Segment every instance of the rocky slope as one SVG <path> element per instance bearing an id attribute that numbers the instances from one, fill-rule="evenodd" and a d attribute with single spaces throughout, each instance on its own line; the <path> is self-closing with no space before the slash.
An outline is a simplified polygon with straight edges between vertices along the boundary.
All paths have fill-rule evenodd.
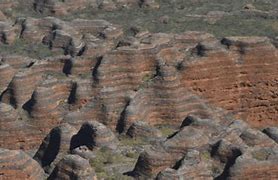
<path id="1" fill-rule="evenodd" d="M 278 121 L 278 62 L 277 37 L 265 36 L 235 36 L 219 37 L 209 33 L 197 31 L 185 31 L 177 33 L 152 32 L 132 24 L 127 28 L 125 22 L 118 23 L 96 18 L 103 13 L 124 13 L 133 11 L 158 13 L 168 7 L 164 1 L 139 1 L 135 0 L 107 1 L 82 0 L 78 1 L 52 1 L 28 0 L 24 5 L 30 12 L 20 9 L 21 0 L 6 0 L 0 3 L 0 149 L 0 179 L 131 179 L 178 179 L 182 178 L 203 179 L 278 179 L 278 146 Z M 265 19 L 275 18 L 272 10 L 265 12 L 247 3 L 241 11 L 232 11 L 228 14 L 219 12 L 211 12 L 206 15 L 194 15 L 198 18 L 203 17 L 212 24 L 216 23 L 226 16 L 232 16 L 243 11 L 245 16 L 255 17 L 264 15 Z M 87 11 L 89 6 L 96 15 L 92 17 L 76 17 L 75 13 Z M 166 15 L 158 18 L 161 24 L 172 24 L 171 17 Z M 180 1 L 173 6 L 180 10 L 187 9 Z M 25 16 L 17 15 L 24 12 Z M 203 4 L 197 1 L 201 8 Z"/>

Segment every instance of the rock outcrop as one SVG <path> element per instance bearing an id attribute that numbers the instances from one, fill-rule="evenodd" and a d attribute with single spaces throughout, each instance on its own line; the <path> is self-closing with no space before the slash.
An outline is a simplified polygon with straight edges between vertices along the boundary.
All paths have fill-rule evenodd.
<path id="1" fill-rule="evenodd" d="M 229 172 L 229 176 L 228 179 L 258 179 L 262 178 L 275 179 L 278 177 L 277 172 L 278 167 L 277 160 L 278 156 L 277 155 L 277 148 L 273 149 L 269 148 L 265 148 L 261 147 L 263 148 L 256 148 L 249 151 L 243 155 L 238 158 L 237 158 L 235 163 L 231 168 Z"/>
<path id="2" fill-rule="evenodd" d="M 273 45 L 268 38 L 256 37 L 229 37 L 222 40 L 222 44 L 226 46 L 227 51 L 214 50 L 210 53 L 206 49 L 206 45 L 203 46 L 203 56 L 198 58 L 202 61 L 190 63 L 187 67 L 186 73 L 183 76 L 184 80 L 189 87 L 198 94 L 206 98 L 209 102 L 235 113 L 239 118 L 244 119 L 249 123 L 256 127 L 264 126 L 264 127 L 276 125 L 277 111 L 275 107 L 277 103 L 277 95 L 275 89 L 277 89 L 277 83 L 276 76 L 277 68 L 276 63 L 272 64 L 273 60 L 277 59 L 277 50 Z M 270 75 L 266 77 L 269 72 Z"/>
<path id="3" fill-rule="evenodd" d="M 255 177 L 257 173 L 259 177 L 270 178 L 277 177 L 277 163 L 275 159 L 277 155 L 277 143 L 259 131 L 251 129 L 246 124 L 241 121 L 219 121 L 211 119 L 202 119 L 192 116 L 188 116 L 182 124 L 181 129 L 164 141 L 159 142 L 143 152 L 138 159 L 137 163 L 133 172 L 133 176 L 140 178 L 146 178 L 171 179 L 187 177 L 205 179 L 223 178 L 238 179 L 245 177 Z M 266 162 L 269 157 L 274 157 L 268 162 Z"/>
<path id="4" fill-rule="evenodd" d="M 62 122 L 68 123 L 79 129 L 82 124 L 91 119 L 95 119 L 106 125 L 114 131 L 126 132 L 134 122 L 141 121 L 151 125 L 169 124 L 178 127 L 181 123 L 183 118 L 190 114 L 199 115 L 203 118 L 220 119 L 229 119 L 231 113 L 256 127 L 265 127 L 276 125 L 276 76 L 276 68 L 277 50 L 268 38 L 259 38 L 229 37 L 220 41 L 210 34 L 197 32 L 188 32 L 181 34 L 171 34 L 139 32 L 132 37 L 126 38 L 122 37 L 123 31 L 118 26 L 102 20 L 90 20 L 78 19 L 67 22 L 50 17 L 39 19 L 28 18 L 18 23 L 24 27 L 22 33 L 22 39 L 31 39 L 45 43 L 53 49 L 63 49 L 68 56 L 59 56 L 42 60 L 29 59 L 23 58 L 17 61 L 17 57 L 3 57 L 0 74 L 7 78 L 0 80 L 2 94 L 1 102 L 12 105 L 17 111 L 24 109 L 34 121 L 25 122 L 42 131 L 38 138 L 45 136 L 49 130 Z M 63 36 L 55 35 L 57 31 L 65 33 Z M 271 74 L 266 79 L 265 74 Z M 258 112 L 262 116 L 255 116 Z"/>
<path id="5" fill-rule="evenodd" d="M 5 21 L 4 23 L 4 21 L 0 21 L 0 42 L 3 43 L 8 44 L 12 44 L 16 39 L 17 35 L 16 31 L 17 32 L 15 27 L 13 27 L 11 23 Z"/>
<path id="6" fill-rule="evenodd" d="M 88 122 L 83 124 L 79 131 L 72 139 L 72 143 L 71 149 L 75 149 L 77 147 L 85 145 L 91 149 L 95 148 L 104 147 L 114 150 L 117 148 L 118 142 L 117 138 L 116 137 L 112 131 L 104 125 L 103 124 L 96 121 L 90 121 Z"/>
<path id="7" fill-rule="evenodd" d="M 278 179 L 277 156 L 278 126 L 278 50 L 277 23 L 277 3 L 271 2 L 237 2 L 232 4 L 227 2 L 147 0 L 0 0 L 0 179 L 97 179 L 124 179 L 128 177 L 138 179 Z M 206 29 L 218 36 L 204 32 L 189 31 Z M 261 35 L 259 36 L 240 36 L 243 34 Z M 236 24 L 234 19 L 240 19 Z"/>
<path id="8" fill-rule="evenodd" d="M 97 180 L 97 178 L 94 170 L 89 163 L 89 161 L 77 155 L 66 155 L 57 165 L 52 173 L 49 178 L 51 180 L 70 180 L 74 179 L 81 180 Z"/>
<path id="9" fill-rule="evenodd" d="M 162 135 L 160 131 L 154 127 L 151 126 L 146 123 L 141 121 L 136 121 L 138 122 L 135 122 L 131 125 L 126 134 L 133 138 L 138 138 L 136 137 L 143 138 L 157 138 L 162 137 Z"/>
<path id="10" fill-rule="evenodd" d="M 271 128 L 267 128 L 262 131 L 267 135 L 277 143 L 278 143 L 278 128 L 276 127 L 269 127 Z"/>
<path id="11" fill-rule="evenodd" d="M 70 150 L 70 149 L 72 138 L 77 132 L 77 130 L 69 125 L 67 124 L 63 124 L 51 130 L 51 131 L 45 138 L 39 148 L 34 157 L 35 160 L 39 162 L 44 169 L 49 173 L 51 173 L 56 164 L 63 158 L 65 154 L 67 154 Z"/>
<path id="12" fill-rule="evenodd" d="M 14 150 L 0 149 L 0 179 L 7 180 L 11 179 L 16 180 L 24 179 L 33 180 L 43 179 L 45 178 L 43 169 L 42 169 L 38 163 L 21 150 Z"/>

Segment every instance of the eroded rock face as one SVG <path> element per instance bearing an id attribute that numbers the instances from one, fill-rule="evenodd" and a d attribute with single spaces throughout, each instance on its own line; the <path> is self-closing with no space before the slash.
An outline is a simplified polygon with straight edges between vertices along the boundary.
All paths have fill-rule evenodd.
<path id="1" fill-rule="evenodd" d="M 277 143 L 278 143 L 278 128 L 276 127 L 269 127 L 271 128 L 267 128 L 262 131 L 267 135 Z"/>
<path id="2" fill-rule="evenodd" d="M 58 162 L 62 159 L 64 155 L 70 151 L 70 148 L 72 140 L 72 136 L 74 136 L 77 132 L 77 130 L 73 127 L 67 124 L 63 124 L 63 125 L 57 127 L 51 130 L 50 132 L 45 138 L 39 148 L 34 157 L 35 160 L 38 161 L 45 170 L 46 171 L 50 173 Z"/>
<path id="3" fill-rule="evenodd" d="M 266 127 L 277 125 L 276 119 L 277 81 L 276 71 L 277 49 L 269 38 L 261 37 L 227 37 L 221 40 L 208 33 L 194 32 L 188 32 L 177 34 L 151 33 L 134 28 L 131 36 L 127 37 L 122 28 L 105 20 L 89 19 L 78 19 L 67 21 L 52 17 L 34 18 L 17 18 L 15 23 L 6 22 L 2 23 L 4 38 L 9 33 L 13 34 L 10 42 L 19 37 L 24 41 L 42 43 L 48 46 L 52 51 L 67 54 L 44 59 L 33 59 L 15 56 L 1 58 L 0 75 L 4 77 L 0 79 L 0 101 L 13 107 L 23 121 L 14 123 L 10 129 L 19 129 L 17 123 L 29 128 L 21 128 L 21 143 L 3 143 L 3 147 L 14 144 L 13 149 L 23 147 L 29 149 L 40 145 L 39 139 L 43 138 L 52 128 L 63 122 L 69 123 L 79 129 L 82 124 L 91 119 L 98 121 L 114 131 L 125 134 L 134 122 L 141 121 L 152 126 L 163 124 L 170 124 L 178 127 L 188 114 L 195 114 L 207 119 L 229 119 L 228 114 L 232 113 L 256 127 Z M 35 1 L 44 8 L 59 7 L 84 6 L 83 2 L 71 1 L 62 2 L 54 1 Z M 140 1 L 139 6 L 152 6 L 153 1 Z M 36 141 L 30 141 L 26 134 L 31 134 Z M 131 3 L 134 1 L 116 1 L 120 4 Z M 101 3 L 112 5 L 111 1 L 101 1 Z M 28 129 L 34 129 L 35 133 L 30 133 Z"/>
<path id="4" fill-rule="evenodd" d="M 116 137 L 112 131 L 104 125 L 101 123 L 94 121 L 89 121 L 91 122 L 84 123 L 77 134 L 78 135 L 73 136 L 71 149 L 75 149 L 75 148 L 80 146 L 85 145 L 91 149 L 101 147 L 106 147 L 110 149 L 115 150 L 117 147 L 118 141 Z"/>
<path id="5" fill-rule="evenodd" d="M 0 91 L 1 95 L 3 92 L 7 87 L 15 73 L 15 69 L 10 66 L 9 64 L 4 64 L 4 63 L 0 65 L 0 74 L 2 78 L 1 78 L 0 83 L 0 87 L 1 87 Z"/>
<path id="6" fill-rule="evenodd" d="M 29 149 L 36 148 L 38 143 L 40 143 L 42 139 L 41 134 L 41 132 L 37 129 L 29 126 L 25 123 L 23 118 L 26 118 L 26 116 L 22 114 L 20 116 L 20 113 L 13 107 L 9 105 L 4 103 L 0 103 L 0 117 L 1 115 L 0 122 L 0 147 L 3 148 L 16 149 Z"/>
<path id="7" fill-rule="evenodd" d="M 138 122 L 133 123 L 130 127 L 127 132 L 127 136 L 128 135 L 133 138 L 138 138 L 136 137 L 143 138 L 157 138 L 162 137 L 162 136 L 161 132 L 157 129 L 151 126 L 146 123 L 141 121 L 136 121 Z"/>
<path id="8" fill-rule="evenodd" d="M 89 163 L 89 161 L 77 155 L 66 155 L 57 165 L 55 168 L 55 169 L 48 179 L 53 180 L 74 180 L 72 179 L 81 180 L 97 180 L 97 178 L 94 170 Z"/>
<path id="9" fill-rule="evenodd" d="M 277 177 L 277 162 L 275 162 L 277 143 L 259 131 L 249 128 L 248 125 L 240 121 L 219 121 L 211 119 L 202 119 L 195 116 L 188 116 L 182 124 L 181 129 L 165 140 L 153 145 L 150 149 L 146 149 L 139 157 L 133 173 L 134 177 L 141 178 L 176 179 L 188 177 L 202 179 L 226 178 L 235 179 L 239 179 L 245 177 L 254 177 L 257 173 L 259 177 L 270 178 Z M 268 162 L 267 161 L 270 156 L 274 158 Z M 269 164 L 264 167 L 264 163 Z M 254 161 L 260 161 L 257 163 Z M 269 174 L 263 172 L 269 172 Z"/>
<path id="10" fill-rule="evenodd" d="M 157 179 L 161 180 L 172 179 L 178 179 L 181 177 L 185 177 L 191 179 L 203 179 L 201 180 L 209 179 L 213 179 L 213 174 L 212 176 L 211 170 L 212 166 L 211 165 L 212 161 L 210 159 L 206 159 L 202 157 L 202 155 L 199 151 L 193 150 L 189 151 L 185 156 L 185 157 L 180 163 L 177 167 L 171 168 L 167 168 L 159 173 L 157 177 Z"/>
<path id="11" fill-rule="evenodd" d="M 251 149 L 246 153 L 238 158 L 235 163 L 231 168 L 229 172 L 229 176 L 228 179 L 253 179 L 253 178 L 257 179 L 264 178 L 275 179 L 278 177 L 277 172 L 278 168 L 277 159 L 278 158 L 277 153 L 277 147 L 273 149 L 269 148 L 265 148 L 263 147 L 261 148 L 257 148 Z"/>
<path id="12" fill-rule="evenodd" d="M 42 169 L 38 163 L 25 153 L 23 151 L 19 150 L 9 150 L 0 148 L 0 179 L 13 179 L 17 180 L 22 179 L 36 180 L 45 178 L 43 169 Z"/>
<path id="13" fill-rule="evenodd" d="M 155 31 L 162 27 L 168 30 L 171 26 L 180 25 L 175 31 L 183 27 L 191 18 L 204 19 L 205 24 L 216 25 L 230 17 L 250 17 L 263 18 L 272 29 L 269 34 L 276 31 L 274 20 L 277 19 L 277 11 L 258 10 L 258 3 L 243 5 L 239 12 L 228 12 L 213 10 L 199 15 L 190 7 L 191 3 L 198 5 L 197 9 L 202 10 L 208 2 L 190 2 L 143 0 L 1 0 L 0 6 L 0 149 L 0 165 L 0 179 L 95 179 L 97 174 L 101 179 L 105 173 L 115 179 L 125 179 L 129 175 L 136 179 L 257 179 L 277 179 L 277 143 L 278 139 L 277 124 L 278 113 L 277 104 L 277 84 L 278 38 L 236 36 L 219 39 L 208 33 L 191 31 L 177 34 L 173 33 L 151 33 L 154 29 L 147 30 L 144 23 L 132 19 L 137 12 L 150 23 L 155 25 Z M 116 22 L 116 18 L 134 10 L 135 14 L 131 13 L 122 26 L 100 19 L 93 19 L 94 15 Z M 167 13 L 156 12 L 154 17 L 146 17 L 159 7 L 158 1 L 163 6 L 160 10 L 175 9 L 176 17 Z M 5 149 L 20 149 L 31 155 L 33 159 L 22 152 Z M 183 10 L 188 11 L 194 14 L 182 14 Z M 262 131 L 252 129 L 258 126 Z M 97 169 L 96 174 L 91 165 Z M 56 17 L 45 17 L 52 14 Z M 144 24 L 141 28 L 137 24 Z"/>
<path id="14" fill-rule="evenodd" d="M 8 44 L 12 44 L 15 40 L 17 36 L 16 28 L 12 26 L 12 23 L 4 21 L 0 21 L 0 42 L 3 43 Z"/>
<path id="15" fill-rule="evenodd" d="M 276 125 L 277 114 L 274 101 L 275 103 L 277 96 L 274 89 L 277 89 L 276 70 L 276 65 L 271 65 L 270 61 L 277 59 L 277 50 L 273 45 L 268 38 L 256 37 L 229 37 L 222 40 L 222 44 L 227 47 L 227 51 L 214 51 L 212 54 L 203 49 L 204 56 L 200 57 L 201 61 L 193 63 L 187 67 L 187 71 L 183 77 L 192 90 L 206 98 L 212 103 L 233 112 L 236 112 L 237 116 L 242 119 L 246 119 L 249 123 L 256 127 Z M 269 73 L 271 74 L 265 78 L 265 73 Z M 226 58 L 220 58 L 225 56 Z"/>
<path id="16" fill-rule="evenodd" d="M 197 32 L 188 32 L 181 34 L 170 34 L 142 32 L 138 31 L 131 37 L 125 38 L 120 27 L 103 20 L 92 20 L 78 19 L 67 22 L 51 17 L 39 19 L 29 18 L 17 22 L 22 28 L 22 39 L 29 39 L 45 43 L 55 51 L 61 48 L 68 56 L 57 56 L 41 60 L 13 57 L 3 57 L 0 72 L 5 78 L 0 80 L 1 88 L 1 102 L 11 105 L 18 111 L 24 110 L 30 116 L 22 119 L 32 119 L 32 121 L 23 122 L 42 132 L 37 135 L 37 139 L 44 137 L 52 128 L 62 122 L 68 123 L 79 129 L 82 124 L 91 119 L 95 119 L 117 132 L 126 133 L 130 126 L 137 121 L 145 122 L 150 125 L 170 124 L 178 127 L 188 114 L 196 114 L 203 118 L 220 119 L 230 119 L 228 114 L 232 113 L 256 127 L 266 127 L 276 124 L 275 102 L 276 96 L 276 68 L 277 50 L 268 38 L 256 37 L 249 38 L 239 37 L 228 37 L 220 41 L 210 34 Z M 262 116 L 255 116 L 258 112 Z M 265 73 L 270 75 L 265 78 Z M 271 103 L 266 105 L 270 99 Z"/>

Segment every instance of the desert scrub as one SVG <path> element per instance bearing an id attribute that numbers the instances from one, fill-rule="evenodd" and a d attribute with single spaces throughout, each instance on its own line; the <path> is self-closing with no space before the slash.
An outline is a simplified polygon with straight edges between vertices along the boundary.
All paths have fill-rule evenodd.
<path id="1" fill-rule="evenodd" d="M 139 154 L 134 152 L 127 152 L 126 155 L 126 157 L 133 158 L 134 159 L 139 157 Z"/>
<path id="2" fill-rule="evenodd" d="M 139 138 L 132 138 L 125 135 L 120 135 L 118 138 L 120 142 L 120 145 L 125 146 L 130 146 L 134 147 L 135 146 L 139 146 L 148 144 L 148 141 L 146 139 L 138 137 Z"/>
<path id="3" fill-rule="evenodd" d="M 201 151 L 201 155 L 200 153 L 202 159 L 209 160 L 211 157 L 210 152 L 206 151 L 202 152 Z"/>
<path id="4" fill-rule="evenodd" d="M 13 19 L 16 19 L 18 17 L 32 17 L 37 18 L 44 17 L 48 16 L 40 13 L 38 13 L 34 10 L 32 1 L 24 0 L 17 0 L 17 2 L 18 2 L 16 6 L 11 8 L 5 9 L 3 11 L 4 14 Z"/>
<path id="5" fill-rule="evenodd" d="M 40 43 L 38 44 L 33 44 L 28 42 L 21 38 L 17 38 L 11 45 L 4 44 L 0 44 L 0 51 L 5 55 L 12 55 L 12 54 L 16 55 L 20 55 L 32 58 L 38 59 L 42 59 L 48 57 L 58 55 L 62 52 L 53 52 L 46 46 Z"/>
<path id="6" fill-rule="evenodd" d="M 269 1 L 261 0 L 204 0 L 200 1 L 188 0 L 189 1 L 181 0 L 170 1 L 168 0 L 156 0 L 160 4 L 160 8 L 154 11 L 147 8 L 143 8 L 135 7 L 130 9 L 126 8 L 121 9 L 110 12 L 108 12 L 101 10 L 92 10 L 92 8 L 88 8 L 77 12 L 63 18 L 67 20 L 71 20 L 76 18 L 99 19 L 104 19 L 112 23 L 118 24 L 122 26 L 127 33 L 130 28 L 135 26 L 145 30 L 152 32 L 177 33 L 181 33 L 185 31 L 202 31 L 211 33 L 220 38 L 227 36 L 237 35 L 240 36 L 246 35 L 265 36 L 273 37 L 278 36 L 278 32 L 271 25 L 277 19 L 267 19 L 261 17 L 251 16 L 248 17 L 241 12 L 246 4 L 253 4 L 257 9 L 266 11 L 276 9 L 278 8 L 278 0 L 267 0 Z M 225 16 L 214 24 L 210 24 L 204 20 L 206 18 L 190 18 L 185 15 L 205 15 L 212 11 L 222 11 L 233 14 L 233 13 L 240 14 L 237 16 L 231 15 Z M 160 17 L 168 15 L 169 21 L 167 24 L 159 22 Z"/>
<path id="7" fill-rule="evenodd" d="M 98 178 L 103 177 L 101 178 L 107 179 L 111 178 L 111 175 L 108 175 L 108 173 L 106 169 L 107 166 L 115 164 L 123 163 L 128 162 L 130 158 L 121 154 L 122 153 L 114 152 L 107 148 L 103 147 L 96 151 L 96 157 L 90 161 L 91 166 L 94 168 Z"/>
<path id="8" fill-rule="evenodd" d="M 145 74 L 142 79 L 143 82 L 147 82 L 152 81 L 152 80 L 154 77 L 154 75 L 152 74 Z"/>
<path id="9" fill-rule="evenodd" d="M 168 125 L 158 125 L 154 126 L 159 130 L 160 130 L 161 134 L 165 137 L 167 137 L 173 134 L 177 131 L 175 128 Z"/>
<path id="10" fill-rule="evenodd" d="M 270 153 L 263 149 L 261 150 L 259 150 L 252 152 L 252 157 L 256 159 L 257 160 L 262 161 L 267 160 L 269 155 L 270 155 Z"/>

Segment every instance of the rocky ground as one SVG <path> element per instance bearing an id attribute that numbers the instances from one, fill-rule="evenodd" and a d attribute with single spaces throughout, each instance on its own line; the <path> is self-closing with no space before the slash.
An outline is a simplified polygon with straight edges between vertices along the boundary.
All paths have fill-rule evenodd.
<path id="1" fill-rule="evenodd" d="M 278 1 L 272 0 L 144 0 L 1 0 L 0 5 L 0 180 L 27 179 L 37 180 L 44 179 L 85 179 L 217 179 L 278 179 L 278 22 Z"/>

